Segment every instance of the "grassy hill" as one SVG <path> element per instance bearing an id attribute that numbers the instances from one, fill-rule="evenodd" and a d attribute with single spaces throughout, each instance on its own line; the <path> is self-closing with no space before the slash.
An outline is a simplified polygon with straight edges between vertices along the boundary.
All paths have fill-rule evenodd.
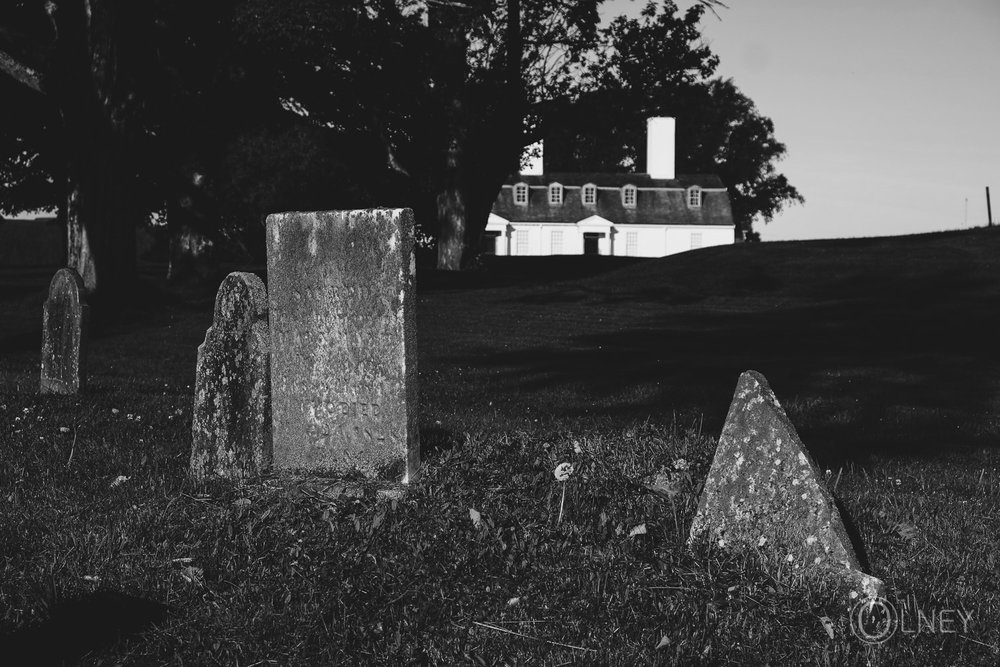
<path id="1" fill-rule="evenodd" d="M 1000 235 L 989 229 L 894 238 L 760 244 L 718 247 L 631 265 L 567 282 L 531 282 L 527 276 L 554 272 L 545 259 L 497 258 L 502 274 L 525 276 L 523 283 L 488 289 L 423 293 L 420 302 L 420 351 L 430 396 L 454 389 L 452 405 L 466 404 L 479 414 L 486 403 L 535 416 L 612 415 L 654 419 L 680 411 L 701 413 L 710 432 L 720 428 L 738 373 L 751 368 L 765 373 L 809 444 L 822 459 L 854 458 L 881 451 L 940 453 L 964 445 L 990 445 L 998 439 L 1000 323 Z M 559 258 L 569 275 L 585 273 L 585 258 Z"/>
<path id="2" fill-rule="evenodd" d="M 1000 517 L 998 355 L 994 353 L 1000 298 L 1000 235 L 991 229 L 882 239 L 776 243 L 711 248 L 657 260 L 602 258 L 496 258 L 461 276 L 424 270 L 418 277 L 418 342 L 424 470 L 403 501 L 383 502 L 370 493 L 355 498 L 331 480 L 270 477 L 255 485 L 194 487 L 186 480 L 196 348 L 211 320 L 211 303 L 180 302 L 150 278 L 139 285 L 133 308 L 97 322 L 89 362 L 91 389 L 81 397 L 37 397 L 41 307 L 51 272 L 0 275 L 0 656 L 30 650 L 29 664 L 81 658 L 85 664 L 854 664 L 995 663 L 1000 645 L 1000 591 L 996 579 Z M 738 375 L 750 367 L 764 373 L 852 519 L 872 569 L 911 613 L 961 608 L 975 620 L 960 632 L 903 633 L 878 649 L 858 642 L 823 588 L 804 587 L 793 571 L 773 571 L 737 554 L 687 552 L 683 542 Z M 642 477 L 682 460 L 691 472 L 680 495 L 669 499 L 644 491 Z M 577 470 L 564 487 L 551 476 L 556 464 L 569 460 Z M 144 634 L 114 643 L 145 626 Z"/>

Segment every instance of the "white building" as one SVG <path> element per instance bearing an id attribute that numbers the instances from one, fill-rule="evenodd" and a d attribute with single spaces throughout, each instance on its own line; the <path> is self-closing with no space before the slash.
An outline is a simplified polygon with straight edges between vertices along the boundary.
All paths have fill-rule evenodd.
<path id="1" fill-rule="evenodd" d="M 540 157 L 534 164 L 504 184 L 495 202 L 485 232 L 484 249 L 497 255 L 534 255 L 585 254 L 648 257 L 659 257 L 698 248 L 734 243 L 735 228 L 726 187 L 716 175 L 674 175 L 674 118 L 650 118 L 647 124 L 647 173 L 626 174 L 570 173 L 543 173 Z"/>

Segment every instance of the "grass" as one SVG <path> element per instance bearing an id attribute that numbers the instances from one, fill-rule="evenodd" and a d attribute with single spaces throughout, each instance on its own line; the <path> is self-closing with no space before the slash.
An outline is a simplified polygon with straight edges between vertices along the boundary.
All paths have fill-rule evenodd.
<path id="1" fill-rule="evenodd" d="M 902 238 L 735 246 L 640 262 L 536 261 L 501 258 L 462 278 L 424 271 L 417 304 L 424 474 L 401 500 L 347 492 L 333 480 L 272 477 L 242 488 L 221 482 L 197 489 L 186 481 L 195 352 L 211 319 L 210 302 L 178 302 L 151 286 L 135 308 L 98 321 L 89 362 L 91 388 L 79 397 L 37 397 L 40 311 L 50 271 L 0 275 L 0 636 L 0 650 L 31 650 L 36 660 L 80 659 L 85 664 L 263 665 L 268 664 L 996 664 L 1000 642 L 1000 589 L 996 580 L 1000 515 L 998 365 L 993 349 L 1000 296 L 1000 234 L 982 230 Z M 738 374 L 750 367 L 765 373 L 860 534 L 872 572 L 884 580 L 905 621 L 891 641 L 873 648 L 851 636 L 846 614 L 821 587 L 805 584 L 794 568 L 765 568 L 754 557 L 684 549 L 684 540 Z M 643 478 L 682 459 L 690 468 L 675 498 L 645 490 Z M 968 628 L 930 633 L 919 617 L 955 609 L 971 615 Z M 561 461 L 575 465 L 564 487 L 552 474 Z"/>

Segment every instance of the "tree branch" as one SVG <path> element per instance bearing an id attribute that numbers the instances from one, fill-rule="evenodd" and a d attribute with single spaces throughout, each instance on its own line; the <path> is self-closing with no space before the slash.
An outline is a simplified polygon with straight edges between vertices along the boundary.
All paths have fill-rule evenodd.
<path id="1" fill-rule="evenodd" d="M 42 78 L 40 74 L 33 69 L 23 64 L 5 51 L 0 50 L 0 71 L 12 78 L 16 81 L 40 94 L 46 94 Z"/>

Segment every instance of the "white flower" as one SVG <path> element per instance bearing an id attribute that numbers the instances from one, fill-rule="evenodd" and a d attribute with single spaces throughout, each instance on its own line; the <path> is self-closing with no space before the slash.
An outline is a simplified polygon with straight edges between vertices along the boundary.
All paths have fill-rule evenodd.
<path id="1" fill-rule="evenodd" d="M 807 545 L 812 545 L 816 543 L 817 542 L 817 538 L 815 536 L 811 535 L 806 538 L 806 541 Z"/>
<path id="2" fill-rule="evenodd" d="M 768 539 L 764 536 L 762 534 L 759 538 L 758 543 L 758 547 L 763 547 Z"/>
<path id="3" fill-rule="evenodd" d="M 67 427 L 63 426 L 59 428 L 60 433 L 67 433 L 71 430 Z"/>
<path id="4" fill-rule="evenodd" d="M 583 450 L 578 441 L 573 441 L 573 448 L 575 453 L 578 454 L 582 454 Z"/>
<path id="5" fill-rule="evenodd" d="M 791 563 L 794 559 L 794 557 L 792 554 L 788 554 L 786 557 L 787 562 Z"/>
<path id="6" fill-rule="evenodd" d="M 130 478 L 129 476 L 119 475 L 116 479 L 111 482 L 110 488 L 114 488 L 128 481 Z"/>
<path id="7" fill-rule="evenodd" d="M 726 544 L 725 540 L 722 538 L 721 537 L 718 541 L 718 546 L 721 548 L 725 548 Z"/>
<path id="8" fill-rule="evenodd" d="M 573 474 L 574 470 L 573 465 L 568 462 L 563 462 L 556 466 L 554 470 L 554 476 L 557 481 L 564 482 Z"/>
<path id="9" fill-rule="evenodd" d="M 120 410 L 117 408 L 112 408 L 111 410 L 112 414 L 116 414 L 115 415 L 119 414 Z"/>
<path id="10" fill-rule="evenodd" d="M 683 458 L 675 460 L 673 465 L 676 470 L 689 470 L 689 463 Z"/>

